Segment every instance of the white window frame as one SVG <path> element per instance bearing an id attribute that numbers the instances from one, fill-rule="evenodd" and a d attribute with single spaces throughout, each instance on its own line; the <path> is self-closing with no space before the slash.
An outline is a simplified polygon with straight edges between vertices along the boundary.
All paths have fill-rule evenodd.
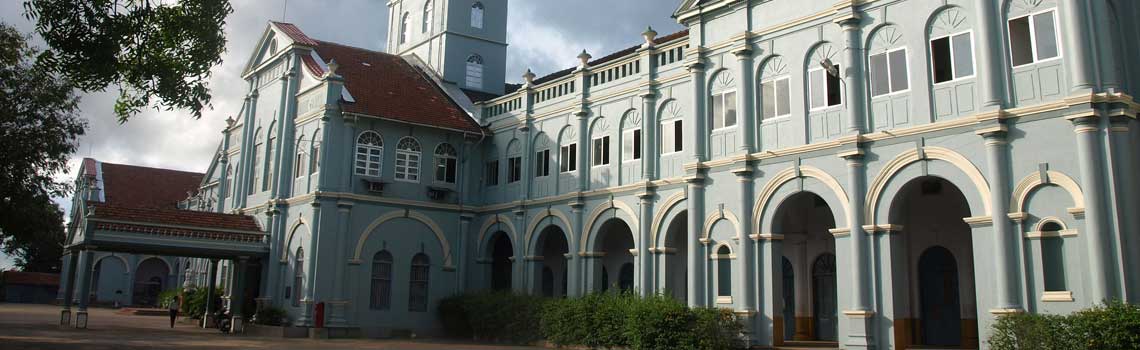
<path id="1" fill-rule="evenodd" d="M 522 181 L 522 177 L 523 157 L 520 155 L 513 156 L 508 156 L 507 160 L 507 164 L 508 168 L 507 171 L 508 175 L 507 184 L 512 184 L 517 183 Z M 514 167 L 517 162 L 519 169 L 519 174 L 517 178 L 515 178 L 513 173 Z"/>
<path id="2" fill-rule="evenodd" d="M 673 118 L 675 119 L 666 120 L 661 122 L 660 131 L 661 129 L 660 145 L 661 155 L 670 155 L 682 152 L 683 151 L 684 137 L 684 128 L 683 130 L 684 120 L 681 118 Z M 678 148 L 676 146 L 677 139 L 676 134 L 677 122 L 681 125 L 682 136 L 680 140 L 682 147 Z M 668 143 L 665 135 L 671 135 L 669 140 L 673 141 L 672 145 Z"/>
<path id="3" fill-rule="evenodd" d="M 425 5 L 423 12 L 422 28 L 421 29 L 422 33 L 427 33 L 431 32 L 434 19 L 434 5 L 432 1 L 428 0 Z"/>
<path id="4" fill-rule="evenodd" d="M 384 143 L 382 135 L 374 131 L 365 131 L 358 135 L 355 143 L 354 156 L 353 160 L 354 174 L 360 176 L 379 178 L 383 175 L 384 151 Z M 378 135 L 381 142 L 379 146 L 373 145 L 363 145 L 359 142 L 366 133 L 372 133 Z M 362 154 L 362 148 L 365 152 L 364 168 L 357 163 L 361 161 L 358 157 Z M 369 158 L 373 155 L 372 151 L 378 152 L 378 158 L 376 162 L 372 162 Z M 375 164 L 375 175 L 369 174 L 370 166 Z"/>
<path id="5" fill-rule="evenodd" d="M 642 143 L 644 142 L 644 136 L 640 127 L 623 131 L 622 150 L 622 157 L 623 163 L 630 163 L 640 161 L 643 157 Z M 629 150 L 629 154 L 627 154 L 627 146 L 631 147 Z"/>
<path id="6" fill-rule="evenodd" d="M 419 141 L 409 136 L 401 139 L 397 144 L 396 157 L 395 155 L 394 177 L 395 181 L 411 183 L 419 183 L 421 180 L 421 174 L 420 169 L 422 161 L 422 146 Z M 420 151 L 408 150 L 400 147 L 404 140 L 409 138 L 420 147 Z M 404 162 L 404 166 L 399 164 L 402 159 Z"/>
<path id="7" fill-rule="evenodd" d="M 723 131 L 735 128 L 740 124 L 741 115 L 740 114 L 740 110 L 736 108 L 736 103 L 740 97 L 736 89 L 728 89 L 723 91 L 719 91 L 712 94 L 709 103 L 709 108 L 710 118 L 709 123 L 714 125 L 710 125 L 710 130 L 713 132 Z M 719 126 L 715 125 L 715 120 L 713 113 L 715 112 L 712 107 L 715 100 L 719 98 L 723 99 L 729 94 L 734 94 L 734 103 L 732 108 L 736 110 L 736 116 L 733 125 L 728 126 L 724 125 Z M 725 122 L 726 111 L 729 110 L 726 103 L 720 119 L 723 125 Z"/>
<path id="8" fill-rule="evenodd" d="M 446 184 L 453 185 L 457 183 L 458 175 L 458 151 L 451 145 L 447 143 L 442 143 L 436 146 L 436 149 L 434 153 L 436 171 L 433 175 L 435 184 Z M 448 182 L 447 175 L 449 169 L 454 175 L 450 182 L 449 180 Z M 450 154 L 447 154 L 444 148 L 446 146 L 454 153 Z M 441 180 L 439 172 L 442 168 L 443 173 L 443 177 Z M 450 165 L 447 161 L 450 160 L 455 162 Z"/>
<path id="9" fill-rule="evenodd" d="M 484 88 L 485 69 L 485 65 L 483 57 L 477 54 L 471 54 L 465 63 L 465 86 L 472 88 Z"/>
<path id="10" fill-rule="evenodd" d="M 975 54 L 976 53 L 975 44 L 976 44 L 973 29 L 932 38 L 927 42 L 932 49 L 933 41 L 943 39 L 948 39 L 950 50 L 950 57 L 951 75 L 952 79 L 942 82 L 932 84 L 935 85 L 941 85 L 954 82 L 961 80 L 970 79 L 975 77 L 978 69 Z M 957 77 L 957 62 L 955 52 L 955 48 L 953 44 L 954 37 L 958 36 L 963 34 L 968 34 L 970 39 L 970 44 L 971 51 L 969 56 L 971 60 L 971 67 L 973 67 L 973 72 L 967 76 Z M 934 74 L 935 70 L 934 63 L 934 58 L 932 54 L 929 61 L 931 72 L 931 81 L 935 80 Z M 1012 62 L 1012 53 L 1011 60 Z"/>
<path id="11" fill-rule="evenodd" d="M 535 166 L 535 177 L 546 177 L 550 176 L 550 161 L 551 163 L 550 149 L 544 149 L 536 151 Z"/>
<path id="12" fill-rule="evenodd" d="M 611 164 L 610 156 L 610 138 L 607 134 L 606 136 L 596 137 L 592 139 L 591 148 L 591 165 L 595 168 L 607 166 Z M 601 149 L 599 149 L 597 142 L 602 141 Z M 597 157 L 601 157 L 601 163 L 597 161 Z"/>
<path id="13" fill-rule="evenodd" d="M 868 90 L 871 94 L 871 99 L 886 97 L 909 92 L 913 84 L 910 78 L 911 65 L 909 59 L 909 52 L 905 46 L 901 46 L 878 53 L 872 54 L 867 56 L 867 63 L 868 67 L 867 72 L 869 77 L 868 81 L 872 86 L 874 77 L 870 66 L 872 57 L 880 55 L 884 55 L 887 60 L 887 86 L 888 92 L 880 95 L 874 95 L 870 88 Z M 904 72 L 907 83 L 907 88 L 898 91 L 894 91 L 894 83 L 893 78 L 894 69 L 891 64 L 891 54 L 903 50 L 904 60 L 906 64 L 906 72 Z M 842 96 L 841 99 L 841 105 L 842 103 Z"/>
<path id="14" fill-rule="evenodd" d="M 559 160 L 559 172 L 563 174 L 574 173 L 577 171 L 578 163 L 577 165 L 578 152 L 576 143 L 572 143 L 560 147 Z"/>
<path id="15" fill-rule="evenodd" d="M 402 45 L 407 43 L 410 36 L 409 29 L 410 12 L 405 12 L 401 15 L 400 28 L 400 35 L 398 39 L 399 40 L 398 44 Z"/>
<path id="16" fill-rule="evenodd" d="M 471 14 L 470 23 L 471 27 L 478 29 L 484 29 L 484 23 L 486 10 L 486 6 L 481 2 L 475 2 L 471 7 Z"/>
<path id="17" fill-rule="evenodd" d="M 780 81 L 786 80 L 788 85 L 788 98 L 787 105 L 788 113 L 783 115 L 779 114 L 779 103 L 775 107 L 775 113 L 777 114 L 770 118 L 765 118 L 763 115 L 763 99 L 761 102 L 757 110 L 762 124 L 784 119 L 788 118 L 792 115 L 791 100 L 791 89 L 792 87 L 790 82 L 791 78 L 790 75 L 781 75 L 779 76 L 762 79 L 759 85 L 759 97 L 763 98 L 763 85 L 767 83 L 773 83 L 773 88 L 777 90 L 773 95 L 776 102 L 779 102 L 777 84 Z"/>
<path id="18" fill-rule="evenodd" d="M 808 101 L 809 112 L 819 111 L 839 107 L 844 105 L 845 101 L 842 90 L 839 95 L 839 103 L 835 105 L 827 105 L 827 97 L 829 92 L 827 88 L 827 80 L 830 75 L 827 71 L 822 68 L 813 68 L 808 70 L 806 79 L 808 87 L 807 103 Z M 811 96 L 814 91 L 815 87 L 811 80 L 811 73 L 819 71 L 824 75 L 823 92 L 824 105 L 819 107 L 813 107 L 811 104 Z M 840 80 L 841 89 L 843 89 L 842 85 L 845 83 L 839 78 L 835 78 Z"/>
<path id="19" fill-rule="evenodd" d="M 1013 55 L 1011 48 L 1008 60 L 1013 68 L 1017 68 L 1060 59 L 1063 57 L 1063 41 L 1061 37 L 1061 30 L 1059 23 L 1057 8 L 1054 7 L 1007 19 L 1005 30 L 1007 34 L 1007 39 L 1011 43 L 1013 42 L 1012 33 L 1009 29 L 1009 23 L 1015 20 L 1028 17 L 1029 31 L 1031 50 L 1033 61 L 1025 64 L 1015 65 L 1013 61 Z M 1035 23 L 1032 17 L 1042 14 L 1047 12 L 1053 12 L 1052 19 L 1054 23 L 1054 36 L 1056 40 L 1057 50 L 1057 56 L 1043 60 L 1038 58 L 1037 41 L 1037 37 L 1035 29 Z"/>

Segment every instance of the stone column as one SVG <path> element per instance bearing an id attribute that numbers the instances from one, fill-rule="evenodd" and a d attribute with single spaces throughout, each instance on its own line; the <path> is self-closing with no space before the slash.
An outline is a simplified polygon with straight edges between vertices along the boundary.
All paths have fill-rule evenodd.
<path id="1" fill-rule="evenodd" d="M 458 248 L 458 263 L 456 264 L 457 270 L 457 293 L 463 293 L 466 289 L 467 280 L 466 275 L 468 262 L 467 259 L 467 241 L 469 237 L 470 226 L 475 217 L 474 213 L 468 212 L 460 213 L 459 232 L 457 241 L 460 246 Z"/>
<path id="2" fill-rule="evenodd" d="M 752 209 L 754 205 L 754 181 L 752 168 L 746 164 L 746 167 L 733 171 L 738 177 L 741 208 L 738 213 L 740 224 L 737 241 L 738 263 L 734 295 L 734 299 L 738 300 L 739 311 L 746 312 L 752 315 L 757 311 L 756 304 L 756 275 L 754 271 L 755 263 L 755 242 L 750 238 L 754 230 L 753 226 L 754 222 Z M 746 317 L 746 324 L 752 326 L 744 328 L 751 341 L 755 341 L 758 329 L 755 316 Z"/>
<path id="3" fill-rule="evenodd" d="M 1088 6 L 1091 6 L 1092 18 L 1098 19 L 1092 22 L 1095 27 L 1095 38 L 1094 42 L 1099 48 L 1097 57 L 1098 59 L 1101 91 L 1116 91 L 1121 88 L 1121 78 L 1125 76 L 1124 72 L 1119 65 L 1119 59 L 1117 47 L 1121 41 L 1118 37 L 1123 34 L 1123 30 L 1112 26 L 1112 15 L 1106 1 L 1088 1 Z"/>
<path id="4" fill-rule="evenodd" d="M 578 162 L 577 173 L 579 182 L 577 190 L 583 192 L 589 189 L 590 167 L 588 150 L 590 149 L 589 120 L 589 111 L 584 109 L 575 113 L 578 120 L 578 133 L 577 149 L 578 153 L 577 158 Z"/>
<path id="5" fill-rule="evenodd" d="M 699 50 L 689 53 L 698 55 L 694 61 L 688 63 L 687 67 L 690 73 L 693 87 L 693 102 L 692 116 L 685 123 L 690 126 L 691 134 L 685 136 L 685 149 L 692 150 L 692 156 L 691 160 L 698 163 L 708 159 L 708 144 L 707 140 L 708 134 L 707 116 L 705 112 L 705 105 L 707 101 L 706 76 L 706 68 Z"/>
<path id="6" fill-rule="evenodd" d="M 653 198 L 655 195 L 652 189 L 648 189 L 644 192 L 639 194 L 641 211 L 639 221 L 639 238 L 636 244 L 637 256 L 637 262 L 639 274 L 638 290 L 641 296 L 647 296 L 654 293 L 652 278 L 653 274 L 653 257 L 648 248 L 651 243 L 651 229 L 653 214 Z"/>
<path id="7" fill-rule="evenodd" d="M 656 180 L 658 176 L 658 162 L 659 152 L 658 147 L 659 133 L 658 129 L 660 125 L 656 111 L 656 102 L 658 97 L 657 93 L 653 91 L 651 86 L 650 90 L 644 91 L 641 94 L 643 104 L 642 109 L 642 177 L 643 181 L 649 181 Z"/>
<path id="8" fill-rule="evenodd" d="M 688 306 L 693 307 L 701 307 L 706 305 L 706 286 L 704 273 L 706 257 L 703 253 L 704 246 L 700 241 L 703 229 L 704 219 L 704 178 L 698 175 L 686 180 L 688 184 L 687 207 L 688 231 L 686 236 L 687 244 L 687 288 Z"/>
<path id="9" fill-rule="evenodd" d="M 1084 233 L 1087 238 L 1087 253 L 1090 263 L 1090 268 L 1088 272 L 1090 292 L 1089 300 L 1100 301 L 1117 297 L 1114 286 L 1116 271 L 1113 264 L 1111 234 L 1106 214 L 1106 194 L 1108 190 L 1105 180 L 1103 155 L 1104 151 L 1098 124 L 1100 117 L 1097 113 L 1072 119 L 1077 137 L 1078 162 L 1080 170 L 1081 186 L 1085 195 L 1085 218 L 1086 228 Z"/>
<path id="10" fill-rule="evenodd" d="M 209 261 L 209 265 L 207 275 L 207 285 L 208 297 L 206 298 L 205 313 L 202 322 L 202 328 L 211 328 L 211 321 L 216 310 L 216 306 L 214 302 L 213 292 L 216 288 L 216 273 L 218 265 L 218 260 L 211 258 Z"/>
<path id="11" fill-rule="evenodd" d="M 1006 138 L 1007 130 L 1005 126 L 1000 126 L 978 132 L 986 139 L 987 176 L 990 184 L 991 206 L 989 214 L 993 221 L 993 244 L 997 266 L 991 267 L 995 270 L 996 284 L 997 308 L 1003 310 L 1022 310 L 1018 280 L 1014 239 L 1019 235 L 1013 232 L 1011 223 L 1008 217 L 1010 187 L 1011 181 L 1008 143 Z"/>
<path id="12" fill-rule="evenodd" d="M 239 181 L 236 181 L 237 191 L 235 203 L 235 208 L 243 208 L 247 206 L 247 199 L 252 189 L 252 177 L 255 170 L 255 164 L 253 164 L 254 154 L 253 146 L 256 142 L 255 135 L 257 129 L 256 120 L 256 114 L 259 95 L 255 84 L 246 98 L 247 106 L 243 124 L 242 156 L 239 166 L 241 175 Z"/>
<path id="13" fill-rule="evenodd" d="M 285 249 L 279 241 L 284 239 L 282 232 L 284 230 L 276 230 L 279 226 L 277 222 L 280 217 L 276 211 L 276 207 L 271 207 L 266 212 L 268 227 L 272 233 L 267 238 L 270 247 L 268 258 L 266 264 L 266 279 L 265 288 L 266 294 L 262 297 L 271 305 L 276 305 L 276 301 L 281 299 L 282 288 L 278 280 L 282 278 L 281 273 L 282 262 L 280 258 L 284 255 L 281 250 Z M 236 262 L 230 264 L 236 269 Z"/>
<path id="14" fill-rule="evenodd" d="M 845 342 L 853 348 L 869 349 L 875 347 L 873 321 L 874 312 L 871 306 L 870 292 L 873 285 L 870 277 L 870 269 L 869 258 L 871 254 L 868 234 L 863 227 L 863 219 L 866 176 L 865 166 L 862 149 L 858 149 L 840 155 L 846 159 L 847 167 L 849 202 L 846 218 L 849 224 L 849 233 L 848 240 L 851 260 L 849 262 L 850 266 L 848 270 L 851 274 L 850 309 L 842 311 L 848 319 L 849 327 Z"/>
<path id="15" fill-rule="evenodd" d="M 754 104 L 755 99 L 754 86 L 755 82 L 753 62 L 753 51 L 746 41 L 744 45 L 732 51 L 737 58 L 739 64 L 738 71 L 738 80 L 739 92 L 737 96 L 738 119 L 741 129 L 741 140 L 737 152 L 745 154 L 749 154 L 755 151 L 756 139 L 756 128 L 754 124 L 757 117 Z"/>
<path id="16" fill-rule="evenodd" d="M 758 264 L 760 270 L 758 274 L 759 296 L 760 300 L 758 314 L 762 315 L 757 323 L 754 338 L 757 343 L 770 346 L 782 345 L 783 337 L 783 330 L 789 322 L 794 324 L 795 320 L 783 320 L 783 309 L 782 240 L 782 236 L 769 233 L 762 233 L 750 237 L 754 240 L 759 241 Z"/>
<path id="17" fill-rule="evenodd" d="M 327 324 L 331 327 L 344 326 L 347 319 L 347 301 L 345 295 L 345 269 L 347 262 L 346 253 L 346 249 L 351 249 L 347 243 L 348 232 L 350 221 L 350 217 L 353 206 L 352 202 L 343 202 L 336 202 L 337 210 L 336 233 L 336 242 L 333 248 L 335 252 L 332 261 L 334 267 L 333 296 L 334 300 L 330 301 L 331 310 L 328 310 L 328 320 Z"/>
<path id="18" fill-rule="evenodd" d="M 861 15 L 853 10 L 852 12 L 840 15 L 833 21 L 841 26 L 845 39 L 845 50 L 842 60 L 841 72 L 838 72 L 842 77 L 846 94 L 843 101 L 848 110 L 846 125 L 846 133 L 851 134 L 860 134 L 866 130 L 866 96 L 865 91 L 863 61 L 864 52 L 862 45 Z M 810 62 L 811 65 L 818 65 L 818 62 Z"/>
<path id="19" fill-rule="evenodd" d="M 76 314 L 76 320 L 75 327 L 81 329 L 87 328 L 88 315 L 87 308 L 90 297 L 90 281 L 92 273 L 92 268 L 93 252 L 88 250 L 84 250 L 80 252 L 80 260 L 76 272 L 79 278 L 78 288 L 76 291 L 78 299 L 78 310 Z"/>
<path id="20" fill-rule="evenodd" d="M 1005 69 L 1004 36 L 999 15 L 996 7 L 998 3 L 992 0 L 973 0 L 976 12 L 974 29 L 975 33 L 974 37 L 977 63 L 975 67 L 979 90 L 980 104 L 982 110 L 990 110 L 1002 108 L 1004 103 L 1004 84 L 1007 73 Z"/>
<path id="21" fill-rule="evenodd" d="M 1065 59 L 1065 68 L 1069 75 L 1071 85 L 1070 92 L 1093 91 L 1096 87 L 1095 63 L 1093 41 L 1089 34 L 1089 25 L 1087 17 L 1087 0 L 1060 0 L 1060 8 L 1065 11 L 1058 11 L 1059 21 L 1063 26 L 1059 31 L 1064 49 Z"/>
<path id="22" fill-rule="evenodd" d="M 308 227 L 310 231 L 310 239 L 306 246 L 305 273 L 306 271 L 304 295 L 300 289 L 296 291 L 299 297 L 303 294 L 302 304 L 304 317 L 309 321 L 311 326 L 315 326 L 317 322 L 314 318 L 315 316 L 313 307 L 318 302 L 319 293 L 322 288 L 319 288 L 316 276 L 318 272 L 319 264 L 320 260 L 324 259 L 322 252 L 325 248 L 322 226 L 323 228 L 322 201 L 318 196 L 311 204 L 312 210 L 313 224 Z M 290 242 L 282 242 L 287 245 Z"/>
<path id="23" fill-rule="evenodd" d="M 1133 131 L 1131 125 L 1133 121 L 1128 116 L 1113 116 L 1110 123 L 1109 133 L 1110 149 L 1109 153 L 1113 160 L 1113 181 L 1116 197 L 1116 215 L 1119 219 L 1119 226 L 1118 230 L 1122 257 L 1125 270 L 1121 285 L 1125 288 L 1121 294 L 1126 301 L 1135 303 L 1140 295 L 1140 272 L 1133 267 L 1140 265 L 1140 241 L 1137 233 L 1140 228 L 1140 221 L 1135 214 L 1140 210 L 1140 197 L 1138 193 L 1136 165 L 1136 155 L 1132 140 L 1130 136 Z"/>
<path id="24" fill-rule="evenodd" d="M 244 257 L 240 257 L 236 261 L 233 277 L 231 297 L 230 301 L 231 305 L 230 310 L 232 315 L 231 330 L 232 333 L 244 333 L 243 316 L 242 317 L 244 301 L 245 279 L 248 258 Z"/>
<path id="25" fill-rule="evenodd" d="M 77 265 L 79 258 L 74 251 L 68 251 L 64 258 L 65 263 L 62 267 L 60 296 L 62 308 L 60 318 L 60 326 L 66 326 L 71 324 L 71 307 L 74 288 Z"/>
<path id="26" fill-rule="evenodd" d="M 569 285 L 567 288 L 569 297 L 579 297 L 584 295 L 585 276 L 583 262 L 585 259 L 579 255 L 580 250 L 577 237 L 583 236 L 584 224 L 584 201 L 576 200 L 570 203 L 572 213 L 573 225 L 571 237 L 575 237 L 568 242 L 569 257 L 567 261 L 567 272 L 568 276 L 567 281 Z"/>

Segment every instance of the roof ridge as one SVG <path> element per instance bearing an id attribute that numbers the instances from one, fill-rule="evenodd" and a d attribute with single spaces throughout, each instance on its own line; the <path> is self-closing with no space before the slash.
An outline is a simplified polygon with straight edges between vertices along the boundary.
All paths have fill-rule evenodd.
<path id="1" fill-rule="evenodd" d="M 327 44 L 352 49 L 393 57 L 400 57 L 397 55 L 380 51 L 369 49 L 351 45 L 317 39 L 312 39 L 321 44 Z"/>
<path id="2" fill-rule="evenodd" d="M 181 170 L 165 168 L 163 168 L 152 166 L 135 165 L 131 164 L 114 163 L 95 160 L 103 165 L 107 165 L 137 168 L 157 170 L 174 172 L 178 172 L 193 175 L 199 175 L 204 176 L 207 174 L 197 172 Z"/>

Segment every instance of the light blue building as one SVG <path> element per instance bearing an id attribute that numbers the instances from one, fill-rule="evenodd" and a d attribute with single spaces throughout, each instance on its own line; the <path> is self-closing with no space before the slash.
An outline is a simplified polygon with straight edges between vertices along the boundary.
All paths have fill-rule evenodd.
<path id="1" fill-rule="evenodd" d="M 647 29 L 638 45 L 596 60 L 583 51 L 578 66 L 540 78 L 528 72 L 521 85 L 505 84 L 507 0 L 391 0 L 387 54 L 316 40 L 289 23 L 269 23 L 243 75 L 250 86 L 242 111 L 232 119 L 200 191 L 215 211 L 253 216 L 266 234 L 267 255 L 257 257 L 261 273 L 243 280 L 257 286 L 258 304 L 287 308 L 295 326 L 314 326 L 315 305 L 323 303 L 328 334 L 378 336 L 403 328 L 429 334 L 439 329 L 435 309 L 440 299 L 466 291 L 496 289 L 559 296 L 620 289 L 642 294 L 669 293 L 693 306 L 733 308 L 747 326 L 746 339 L 762 347 L 820 345 L 846 349 L 983 348 L 988 328 L 999 315 L 1022 312 L 1067 313 L 1110 299 L 1140 299 L 1140 229 L 1136 174 L 1137 105 L 1130 93 L 1140 74 L 1127 63 L 1140 60 L 1139 4 L 1110 0 L 769 0 L 683 1 L 673 15 L 687 30 L 664 36 Z"/>

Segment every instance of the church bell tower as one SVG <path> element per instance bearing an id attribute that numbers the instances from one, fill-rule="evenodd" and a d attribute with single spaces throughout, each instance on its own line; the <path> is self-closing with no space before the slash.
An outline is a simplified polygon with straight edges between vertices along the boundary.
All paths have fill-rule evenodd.
<path id="1" fill-rule="evenodd" d="M 389 23 L 387 43 L 387 52 L 399 55 L 416 55 L 433 69 L 446 81 L 464 89 L 499 94 L 504 93 L 506 56 L 506 27 L 508 11 L 508 0 L 389 0 Z"/>

